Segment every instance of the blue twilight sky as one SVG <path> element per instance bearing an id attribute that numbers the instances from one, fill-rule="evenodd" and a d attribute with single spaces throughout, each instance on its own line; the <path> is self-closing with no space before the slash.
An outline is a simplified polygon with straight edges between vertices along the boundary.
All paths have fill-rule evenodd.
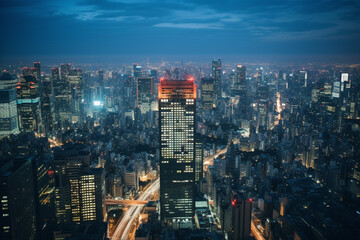
<path id="1" fill-rule="evenodd" d="M 289 57 L 295 59 L 310 56 L 333 60 L 347 58 L 360 62 L 360 1 L 336 0 L 290 0 L 286 1 L 274 0 L 199 0 L 193 1 L 133 0 L 0 0 L 1 47 L 1 61 L 28 56 L 34 57 L 47 56 L 107 56 L 111 55 L 132 56 L 211 56 L 215 57 L 230 56 L 260 56 L 267 56 L 263 59 Z"/>

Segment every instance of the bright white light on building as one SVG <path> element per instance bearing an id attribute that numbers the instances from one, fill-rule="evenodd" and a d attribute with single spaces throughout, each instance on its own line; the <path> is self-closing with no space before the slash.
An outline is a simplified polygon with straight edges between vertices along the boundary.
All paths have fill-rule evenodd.
<path id="1" fill-rule="evenodd" d="M 93 105 L 96 106 L 100 106 L 101 104 L 101 102 L 99 101 L 93 101 Z"/>

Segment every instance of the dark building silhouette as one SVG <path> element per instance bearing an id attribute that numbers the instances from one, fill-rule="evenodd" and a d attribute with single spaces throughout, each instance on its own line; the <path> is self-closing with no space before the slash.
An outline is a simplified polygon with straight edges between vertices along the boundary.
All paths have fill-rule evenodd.
<path id="1" fill-rule="evenodd" d="M 8 160 L 0 161 L 0 206 L 0 239 L 36 239 L 36 212 L 35 208 L 33 172 L 31 160 L 27 159 L 12 159 Z"/>
<path id="2" fill-rule="evenodd" d="M 233 192 L 232 197 L 232 217 L 231 228 L 232 230 L 230 235 L 232 240 L 243 240 L 250 239 L 251 219 L 252 200 L 251 198 L 247 198 Z"/>

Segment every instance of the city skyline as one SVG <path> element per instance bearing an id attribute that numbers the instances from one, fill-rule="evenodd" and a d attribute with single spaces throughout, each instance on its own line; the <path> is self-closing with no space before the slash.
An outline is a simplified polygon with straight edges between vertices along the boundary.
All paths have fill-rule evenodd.
<path id="1" fill-rule="evenodd" d="M 0 56 L 0 240 L 64 240 L 68 239 L 125 240 L 324 240 L 360 239 L 360 44 L 360 0 L 221 0 L 32 0 L 0 0 L 0 26 L 2 30 Z"/>

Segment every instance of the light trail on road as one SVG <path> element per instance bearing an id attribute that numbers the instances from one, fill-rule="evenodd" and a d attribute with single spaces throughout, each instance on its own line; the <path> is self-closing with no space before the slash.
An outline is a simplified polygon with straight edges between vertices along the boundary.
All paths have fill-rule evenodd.
<path id="1" fill-rule="evenodd" d="M 265 240 L 265 239 L 261 233 L 260 232 L 255 225 L 253 221 L 251 221 L 251 231 L 254 236 L 257 240 Z"/>
<path id="2" fill-rule="evenodd" d="M 218 156 L 223 154 L 227 152 L 228 146 L 229 148 L 230 143 L 228 143 L 226 147 L 223 149 L 217 151 L 216 153 L 206 157 L 203 161 L 203 167 L 204 172 L 206 172 L 208 168 L 208 166 L 213 165 L 213 160 L 218 157 Z"/>
<path id="3" fill-rule="evenodd" d="M 120 222 L 115 230 L 111 239 L 114 240 L 127 240 L 128 238 L 129 232 L 131 227 L 139 214 L 143 207 L 144 206 L 131 206 L 126 212 L 123 216 Z M 150 184 L 139 197 L 137 200 L 139 201 L 143 201 L 147 200 L 150 196 L 158 191 L 160 187 L 160 180 L 158 177 L 154 182 L 150 183 Z"/>

